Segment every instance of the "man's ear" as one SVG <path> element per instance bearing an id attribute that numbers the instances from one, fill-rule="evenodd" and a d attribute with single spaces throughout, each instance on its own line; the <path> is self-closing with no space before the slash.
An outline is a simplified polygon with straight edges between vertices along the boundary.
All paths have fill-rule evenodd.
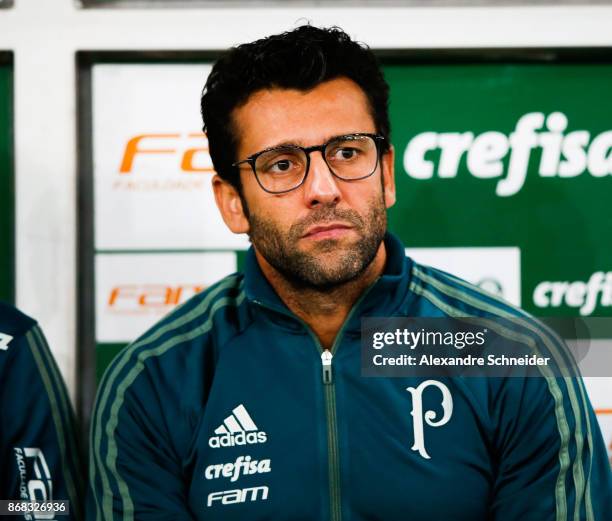
<path id="1" fill-rule="evenodd" d="M 394 147 L 391 145 L 388 151 L 383 154 L 381 158 L 382 180 L 384 188 L 385 207 L 389 208 L 395 204 L 396 198 L 396 193 L 394 173 L 394 158 L 395 154 Z"/>
<path id="2" fill-rule="evenodd" d="M 214 175 L 212 181 L 215 199 L 217 205 L 225 223 L 234 234 L 249 233 L 249 223 L 244 211 L 241 198 L 236 188 L 230 183 L 222 178 L 218 175 Z"/>

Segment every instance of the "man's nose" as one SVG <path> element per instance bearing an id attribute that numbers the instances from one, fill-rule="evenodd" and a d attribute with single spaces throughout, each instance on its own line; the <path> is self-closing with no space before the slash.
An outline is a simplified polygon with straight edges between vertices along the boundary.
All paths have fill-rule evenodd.
<path id="1" fill-rule="evenodd" d="M 311 153 L 310 159 L 310 166 L 308 174 L 304 182 L 304 195 L 306 203 L 309 207 L 313 207 L 322 204 L 338 203 L 342 196 L 337 183 L 341 181 L 333 175 L 323 157 L 319 151 Z"/>

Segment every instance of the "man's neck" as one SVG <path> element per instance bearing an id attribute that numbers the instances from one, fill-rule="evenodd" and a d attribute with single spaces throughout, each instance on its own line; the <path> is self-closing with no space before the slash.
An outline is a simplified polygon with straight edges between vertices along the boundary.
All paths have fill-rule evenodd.
<path id="1" fill-rule="evenodd" d="M 353 280 L 330 290 L 323 291 L 312 288 L 299 287 L 286 278 L 272 266 L 255 250 L 256 256 L 260 267 L 266 278 L 282 300 L 292 312 L 303 320 L 317 336 L 322 346 L 330 349 L 339 331 L 355 303 L 362 293 L 380 277 L 384 270 L 386 259 L 386 249 L 382 242 L 374 259 L 360 276 Z"/>

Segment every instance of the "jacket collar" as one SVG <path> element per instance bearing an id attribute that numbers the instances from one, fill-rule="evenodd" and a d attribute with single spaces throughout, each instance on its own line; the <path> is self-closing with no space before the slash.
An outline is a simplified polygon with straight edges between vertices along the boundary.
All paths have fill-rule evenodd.
<path id="1" fill-rule="evenodd" d="M 406 299 L 408 292 L 412 262 L 410 258 L 406 257 L 404 246 L 397 237 L 390 233 L 386 233 L 384 240 L 386 249 L 386 265 L 383 273 L 372 286 L 367 289 L 358 300 L 349 318 L 349 322 L 344 329 L 351 330 L 359 329 L 362 316 L 390 316 L 396 313 Z M 297 319 L 280 298 L 264 275 L 256 258 L 252 245 L 247 253 L 245 265 L 245 292 L 248 300 Z"/>

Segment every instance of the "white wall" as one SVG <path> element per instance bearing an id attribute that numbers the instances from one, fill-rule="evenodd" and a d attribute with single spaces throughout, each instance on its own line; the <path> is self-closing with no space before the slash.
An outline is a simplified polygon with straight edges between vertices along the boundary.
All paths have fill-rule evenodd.
<path id="1" fill-rule="evenodd" d="M 15 54 L 15 126 L 17 209 L 17 304 L 27 313 L 37 318 L 45 331 L 73 398 L 75 393 L 76 269 L 76 88 L 75 53 L 79 50 L 215 50 L 291 28 L 305 19 L 317 25 L 339 25 L 354 37 L 378 48 L 612 46 L 612 6 L 575 7 L 451 8 L 332 8 L 186 9 L 128 9 L 83 10 L 69 0 L 16 0 L 14 9 L 0 10 L 0 50 L 12 50 Z"/>

